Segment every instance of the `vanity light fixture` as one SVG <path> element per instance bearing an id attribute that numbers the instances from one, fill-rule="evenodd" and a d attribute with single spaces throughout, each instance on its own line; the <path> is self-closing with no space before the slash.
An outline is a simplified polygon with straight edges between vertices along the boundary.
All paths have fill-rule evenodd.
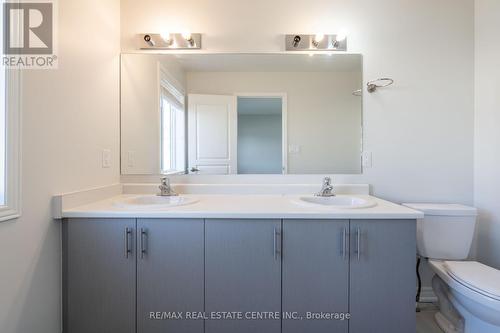
<path id="1" fill-rule="evenodd" d="M 178 33 L 170 33 L 164 32 L 162 33 L 154 33 L 140 34 L 140 39 L 139 48 L 143 50 L 153 49 L 158 50 L 167 50 L 171 49 L 175 50 L 184 49 L 201 49 L 202 37 L 200 33 L 192 33 L 188 32 Z"/>
<path id="2" fill-rule="evenodd" d="M 317 33 L 315 34 L 288 34 L 285 36 L 286 50 L 289 51 L 347 51 L 347 38 L 345 34 L 327 34 Z"/>
<path id="3" fill-rule="evenodd" d="M 292 45 L 294 46 L 292 47 L 296 47 L 294 48 L 298 47 L 299 44 L 301 40 L 301 37 L 299 35 L 295 35 L 297 36 L 294 36 Z"/>
<path id="4" fill-rule="evenodd" d="M 318 48 L 318 47 L 320 43 L 324 38 L 324 34 L 316 34 L 313 39 L 312 43 L 314 46 L 314 47 Z"/>
<path id="5" fill-rule="evenodd" d="M 332 46 L 335 48 L 339 47 L 341 42 L 345 40 L 348 37 L 344 34 L 338 34 L 336 37 L 336 39 L 332 41 Z"/>
<path id="6" fill-rule="evenodd" d="M 171 34 L 167 32 L 162 32 L 164 33 L 160 33 L 160 36 L 165 43 L 169 46 L 171 46 L 173 42 L 172 37 L 171 39 Z"/>
<path id="7" fill-rule="evenodd" d="M 155 46 L 155 42 L 152 40 L 151 35 L 147 34 L 145 35 L 144 36 L 144 40 L 150 47 L 154 47 Z"/>
<path id="8" fill-rule="evenodd" d="M 183 34 L 182 32 L 182 36 L 192 47 L 194 44 L 194 40 L 191 33 L 189 32 L 184 32 Z"/>

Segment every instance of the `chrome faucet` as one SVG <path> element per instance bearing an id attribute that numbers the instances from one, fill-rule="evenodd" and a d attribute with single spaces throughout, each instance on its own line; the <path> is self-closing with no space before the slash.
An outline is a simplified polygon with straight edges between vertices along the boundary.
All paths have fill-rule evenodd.
<path id="1" fill-rule="evenodd" d="M 316 195 L 316 196 L 321 197 L 332 197 L 336 195 L 333 192 L 333 185 L 331 184 L 332 180 L 330 177 L 325 177 L 323 181 L 323 184 L 321 189 Z"/>
<path id="2" fill-rule="evenodd" d="M 170 180 L 166 177 L 162 177 L 161 180 L 161 185 L 159 186 L 160 192 L 158 195 L 159 196 L 177 196 L 178 194 L 173 191 L 171 186 L 170 184 Z"/>

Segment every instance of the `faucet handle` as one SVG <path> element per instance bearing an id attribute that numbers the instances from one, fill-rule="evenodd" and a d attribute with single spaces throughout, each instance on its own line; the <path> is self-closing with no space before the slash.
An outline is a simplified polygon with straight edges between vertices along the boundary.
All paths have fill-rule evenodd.
<path id="1" fill-rule="evenodd" d="M 169 179 L 165 176 L 160 178 L 161 182 L 161 185 L 168 186 L 169 184 Z"/>
<path id="2" fill-rule="evenodd" d="M 331 185 L 332 180 L 331 177 L 325 177 L 323 181 L 323 184 L 326 185 Z"/>

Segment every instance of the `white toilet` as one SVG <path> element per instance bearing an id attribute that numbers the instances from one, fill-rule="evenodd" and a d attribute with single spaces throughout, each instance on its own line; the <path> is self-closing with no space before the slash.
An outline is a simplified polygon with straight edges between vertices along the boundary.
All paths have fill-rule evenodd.
<path id="1" fill-rule="evenodd" d="M 417 250 L 420 256 L 429 258 L 429 264 L 436 274 L 433 278 L 432 285 L 439 302 L 440 311 L 436 314 L 435 318 L 439 326 L 447 333 L 500 333 L 500 271 L 475 261 L 463 261 L 468 257 L 474 233 L 477 213 L 475 208 L 452 204 L 403 204 L 410 208 L 421 211 L 425 214 L 425 218 L 417 221 Z"/>

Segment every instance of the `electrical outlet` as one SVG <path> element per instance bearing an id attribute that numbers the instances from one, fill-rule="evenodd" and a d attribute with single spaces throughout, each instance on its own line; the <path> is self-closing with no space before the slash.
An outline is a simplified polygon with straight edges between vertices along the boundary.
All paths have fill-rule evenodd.
<path id="1" fill-rule="evenodd" d="M 110 168 L 111 166 L 111 150 L 107 149 L 103 149 L 102 152 L 102 168 Z"/>

